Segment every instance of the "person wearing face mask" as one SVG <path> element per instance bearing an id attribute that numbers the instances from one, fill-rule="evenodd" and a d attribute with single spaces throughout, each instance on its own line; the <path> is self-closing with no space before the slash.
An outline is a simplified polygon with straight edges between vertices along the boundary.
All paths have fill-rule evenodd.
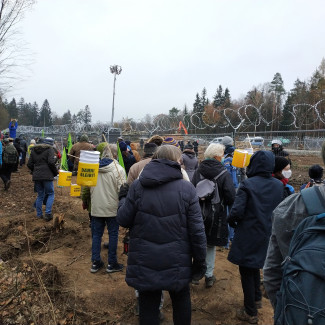
<path id="1" fill-rule="evenodd" d="M 290 168 L 290 164 L 289 160 L 285 158 L 280 156 L 276 156 L 275 159 L 275 165 L 272 176 L 278 179 L 283 183 L 284 189 L 284 194 L 283 199 L 284 199 L 295 192 L 293 187 L 289 184 L 288 183 L 290 178 L 292 174 L 292 172 Z"/>
<path id="2" fill-rule="evenodd" d="M 229 173 L 225 172 L 225 168 L 222 163 L 225 149 L 224 145 L 213 143 L 209 145 L 204 154 L 205 160 L 201 162 L 198 168 L 194 173 L 192 182 L 195 187 L 201 180 L 206 179 L 210 180 L 216 182 L 221 202 L 221 206 L 219 211 L 211 211 L 214 220 L 212 226 L 207 224 L 210 215 L 207 216 L 205 222 L 205 230 L 207 238 L 207 256 L 206 258 L 207 270 L 205 274 L 205 284 L 206 288 L 211 288 L 216 281 L 216 279 L 213 273 L 215 264 L 216 246 L 224 247 L 228 241 L 228 236 L 227 213 L 226 206 L 230 206 L 233 204 L 235 196 L 235 188 L 231 177 Z M 213 180 L 221 173 L 224 173 L 215 181 Z M 203 207 L 203 202 L 200 201 L 201 211 Z M 192 281 L 193 284 L 198 284 L 198 281 Z"/>

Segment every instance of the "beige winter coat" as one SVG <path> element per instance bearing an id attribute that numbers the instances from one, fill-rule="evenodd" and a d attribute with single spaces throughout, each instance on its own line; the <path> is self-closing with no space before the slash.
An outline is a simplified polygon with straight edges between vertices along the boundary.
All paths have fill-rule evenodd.
<path id="1" fill-rule="evenodd" d="M 122 184 L 126 182 L 126 175 L 124 169 L 119 165 L 117 161 L 113 161 L 113 162 L 106 166 L 99 168 L 97 184 L 95 187 L 91 187 L 90 191 L 91 197 L 91 215 L 95 217 L 114 217 L 117 215 L 117 211 L 119 200 L 118 196 L 119 190 Z"/>

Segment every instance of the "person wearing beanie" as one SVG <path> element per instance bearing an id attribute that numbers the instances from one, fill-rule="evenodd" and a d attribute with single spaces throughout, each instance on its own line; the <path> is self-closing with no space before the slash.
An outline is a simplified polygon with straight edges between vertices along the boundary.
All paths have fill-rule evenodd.
<path id="1" fill-rule="evenodd" d="M 151 137 L 148 141 L 148 143 L 154 143 L 158 146 L 161 146 L 164 140 L 161 136 L 157 135 L 155 135 Z"/>
<path id="2" fill-rule="evenodd" d="M 179 145 L 177 141 L 172 137 L 166 137 L 163 141 L 162 145 L 172 145 L 178 147 L 179 147 Z"/>
<path id="3" fill-rule="evenodd" d="M 30 144 L 28 147 L 27 153 L 28 151 L 28 157 L 29 157 L 31 152 L 31 148 L 36 145 L 36 143 L 35 139 L 31 139 Z"/>
<path id="4" fill-rule="evenodd" d="M 277 302 L 277 294 L 279 291 L 281 286 L 283 273 L 284 262 L 288 256 L 290 243 L 294 234 L 293 230 L 297 228 L 300 223 L 310 215 L 308 211 L 301 192 L 289 196 L 285 201 L 281 202 L 273 212 L 272 232 L 269 243 L 268 251 L 263 270 L 264 277 L 263 280 L 264 287 L 274 309 Z M 312 192 L 316 189 L 318 193 L 315 193 L 324 203 L 325 199 L 325 187 L 323 183 L 322 185 L 317 187 L 304 189 L 302 192 L 307 191 Z M 322 146 L 322 159 L 325 164 L 325 141 Z M 299 283 L 295 290 L 299 290 Z M 310 289 L 316 290 L 314 287 Z"/>
<path id="5" fill-rule="evenodd" d="M 68 157 L 70 161 L 73 165 L 73 175 L 77 175 L 79 160 L 80 155 L 80 151 L 83 150 L 93 151 L 94 149 L 92 145 L 88 141 L 88 136 L 85 134 L 83 134 L 80 138 L 79 142 L 75 143 L 71 148 L 70 153 L 69 151 Z"/>
<path id="6" fill-rule="evenodd" d="M 190 145 L 185 145 L 182 157 L 183 164 L 190 180 L 191 182 L 195 172 L 198 167 L 198 160 L 193 149 L 193 147 L 190 143 Z"/>
<path id="7" fill-rule="evenodd" d="M 146 143 L 144 146 L 144 154 L 143 159 L 136 163 L 132 165 L 129 171 L 127 179 L 127 182 L 130 186 L 139 176 L 139 175 L 143 169 L 151 160 L 154 153 L 158 146 L 154 143 Z"/>
<path id="8" fill-rule="evenodd" d="M 121 151 L 123 159 L 123 162 L 127 176 L 132 165 L 136 163 L 136 160 L 131 150 L 129 150 L 127 145 L 124 141 L 120 141 L 122 142 L 119 142 L 119 147 Z"/>
<path id="9" fill-rule="evenodd" d="M 221 143 L 225 146 L 225 159 L 227 155 L 233 155 L 234 149 L 235 151 L 234 143 L 233 139 L 229 136 L 224 136 L 222 139 Z"/>
<path id="10" fill-rule="evenodd" d="M 292 186 L 288 184 L 290 178 L 292 174 L 292 172 L 290 168 L 290 164 L 289 160 L 281 156 L 275 156 L 275 164 L 272 176 L 279 180 L 283 183 L 284 187 L 284 195 L 283 199 L 287 198 L 290 195 L 294 193 L 294 189 Z"/>
<path id="11" fill-rule="evenodd" d="M 300 187 L 300 191 L 304 189 L 304 188 L 308 188 L 314 186 L 320 186 L 324 184 L 323 177 L 323 168 L 319 165 L 313 165 L 309 168 L 309 172 L 308 173 L 310 178 L 309 182 L 304 184 Z"/>

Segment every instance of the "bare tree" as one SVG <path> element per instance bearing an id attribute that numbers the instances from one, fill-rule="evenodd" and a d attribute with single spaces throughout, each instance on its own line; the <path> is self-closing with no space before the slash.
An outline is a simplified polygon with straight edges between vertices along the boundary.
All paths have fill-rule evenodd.
<path id="1" fill-rule="evenodd" d="M 13 81 L 21 78 L 16 68 L 24 66 L 27 62 L 24 56 L 25 52 L 25 45 L 19 36 L 19 23 L 23 18 L 26 11 L 32 7 L 36 0 L 0 0 L 0 93 L 3 93 L 11 87 Z"/>

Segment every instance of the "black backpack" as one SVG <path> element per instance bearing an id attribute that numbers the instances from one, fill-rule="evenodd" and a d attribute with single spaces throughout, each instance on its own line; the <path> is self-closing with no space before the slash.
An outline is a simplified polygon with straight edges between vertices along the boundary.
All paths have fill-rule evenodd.
<path id="1" fill-rule="evenodd" d="M 9 145 L 8 147 L 5 147 L 3 154 L 3 162 L 6 164 L 16 164 L 17 162 L 18 157 L 17 156 L 17 152 L 14 146 Z"/>
<path id="2" fill-rule="evenodd" d="M 302 190 L 301 193 L 309 216 L 301 221 L 295 231 L 291 241 L 288 255 L 283 263 L 283 277 L 280 291 L 277 294 L 277 300 L 274 321 L 274 325 L 297 325 L 301 324 L 312 325 L 325 325 L 325 201 L 318 186 Z"/>
<path id="3" fill-rule="evenodd" d="M 211 233 L 216 215 L 218 218 L 217 222 L 218 228 L 218 234 L 219 232 L 218 238 L 220 238 L 221 227 L 222 223 L 222 216 L 218 213 L 224 208 L 220 199 L 219 192 L 217 184 L 217 179 L 225 173 L 227 172 L 227 169 L 222 170 L 217 176 L 213 178 L 213 180 L 206 179 L 199 173 L 200 179 L 196 186 L 196 191 L 199 198 L 199 202 L 201 207 L 202 216 L 204 221 L 206 232 L 207 234 L 211 235 Z"/>

